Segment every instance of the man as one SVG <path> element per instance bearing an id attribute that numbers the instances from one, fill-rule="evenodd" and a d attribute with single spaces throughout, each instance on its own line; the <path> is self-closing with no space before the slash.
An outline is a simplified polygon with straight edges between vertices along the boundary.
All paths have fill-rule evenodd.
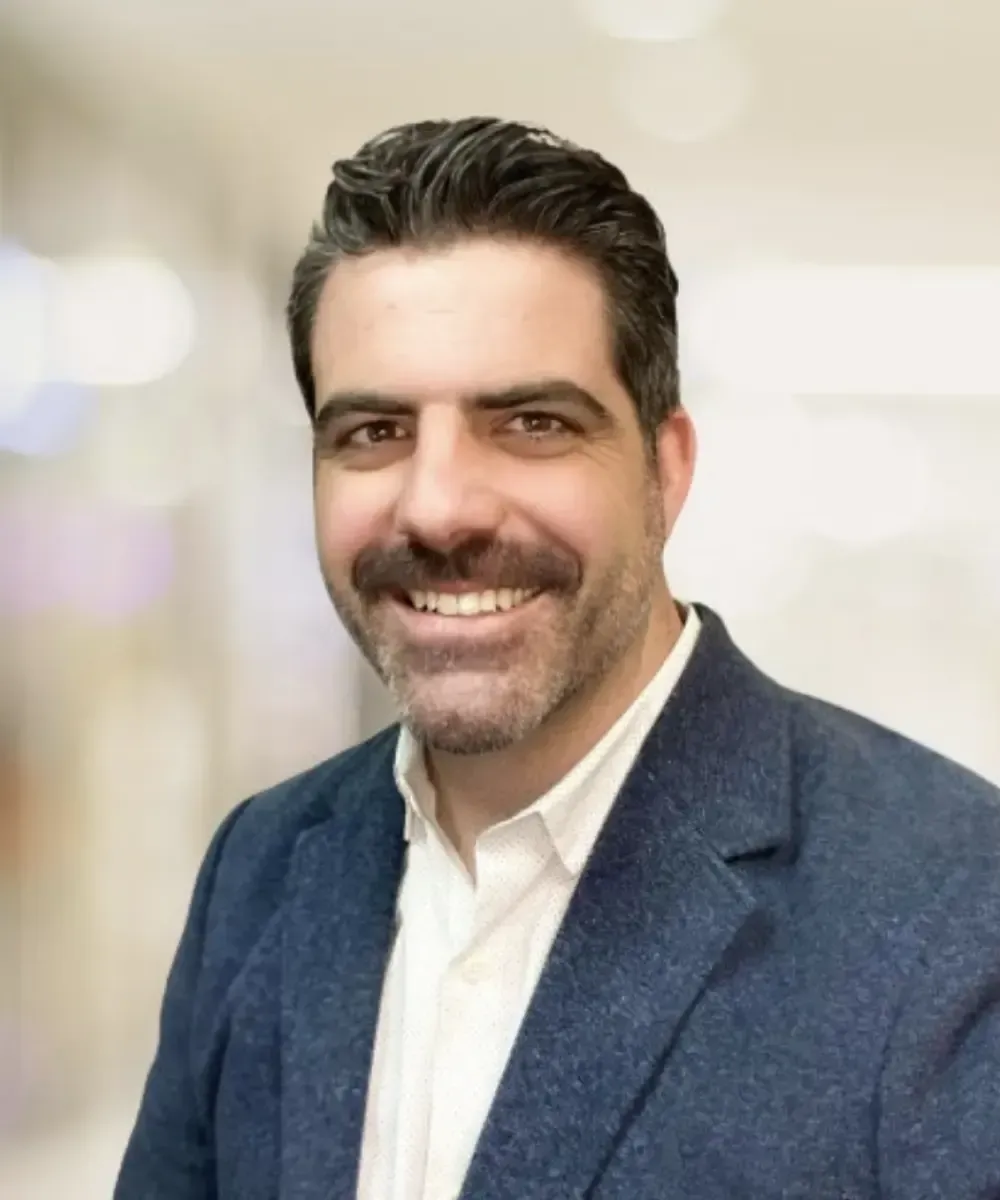
<path id="1" fill-rule="evenodd" d="M 160 1043 L 117 1188 L 118 1200 L 508 1200 L 703 1200 L 1000 1198 L 1000 806 L 987 783 L 861 718 L 780 688 L 740 655 L 715 613 L 671 598 L 661 556 L 692 479 L 696 440 L 678 394 L 675 278 L 657 216 L 611 164 L 540 129 L 471 118 L 395 128 L 336 165 L 320 221 L 295 273 L 289 315 L 293 358 L 315 432 L 314 486 L 319 558 L 335 609 L 398 703 L 402 724 L 239 807 L 222 823 L 205 860 L 164 1000 Z"/>

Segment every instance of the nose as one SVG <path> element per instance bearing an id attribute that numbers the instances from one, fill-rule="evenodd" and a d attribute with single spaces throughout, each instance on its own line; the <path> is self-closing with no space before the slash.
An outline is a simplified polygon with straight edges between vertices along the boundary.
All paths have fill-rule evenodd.
<path id="1" fill-rule="evenodd" d="M 501 498 L 490 480 L 485 456 L 473 437 L 456 422 L 426 420 L 418 435 L 416 445 L 406 464 L 406 476 L 396 505 L 396 523 L 401 534 L 445 554 L 473 538 L 493 538 L 505 514 Z"/>

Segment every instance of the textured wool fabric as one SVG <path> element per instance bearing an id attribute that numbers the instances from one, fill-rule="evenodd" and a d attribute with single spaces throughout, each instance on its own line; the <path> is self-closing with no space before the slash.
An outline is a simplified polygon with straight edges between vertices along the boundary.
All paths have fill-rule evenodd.
<path id="1" fill-rule="evenodd" d="M 718 617 L 699 605 L 703 628 L 692 660 L 648 738 L 587 863 L 520 1030 L 461 1193 L 468 1200 L 806 1200 L 1000 1200 L 1000 796 L 990 785 L 930 752 L 854 715 L 783 689 L 752 666 L 733 645 Z M 115 1194 L 117 1200 L 348 1200 L 354 1196 L 372 1046 L 403 858 L 403 803 L 391 775 L 397 730 L 393 729 L 240 806 L 223 822 L 206 856 L 164 998 L 160 1041 Z"/>

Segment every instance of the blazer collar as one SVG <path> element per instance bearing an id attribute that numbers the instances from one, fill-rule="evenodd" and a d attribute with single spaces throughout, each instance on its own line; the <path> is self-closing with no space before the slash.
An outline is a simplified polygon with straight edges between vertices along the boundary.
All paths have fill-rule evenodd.
<path id="1" fill-rule="evenodd" d="M 791 739 L 787 693 L 752 664 L 737 648 L 719 616 L 706 606 L 697 605 L 703 629 L 685 673 L 654 726 L 638 760 L 635 770 L 659 781 L 663 802 L 650 817 L 668 825 L 680 821 L 697 830 L 725 862 L 779 847 L 792 836 L 792 813 L 790 789 Z"/>

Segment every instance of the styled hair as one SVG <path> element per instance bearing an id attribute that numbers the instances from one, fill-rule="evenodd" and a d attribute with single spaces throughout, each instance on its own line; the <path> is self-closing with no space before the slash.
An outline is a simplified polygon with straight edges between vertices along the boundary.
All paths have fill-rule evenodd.
<path id="1" fill-rule="evenodd" d="M 331 270 L 343 259 L 401 246 L 434 248 L 472 237 L 488 236 L 537 241 L 566 251 L 594 267 L 606 291 L 615 370 L 635 404 L 642 432 L 652 447 L 660 424 L 679 404 L 676 301 L 679 284 L 668 257 L 663 225 L 647 200 L 630 187 L 623 172 L 595 152 L 578 146 L 539 127 L 492 118 L 472 117 L 458 120 L 423 121 L 395 127 L 366 142 L 352 157 L 336 161 L 321 214 L 295 267 L 286 314 L 294 368 L 310 416 L 315 417 L 316 399 L 311 354 L 312 332 L 320 294 Z"/>

